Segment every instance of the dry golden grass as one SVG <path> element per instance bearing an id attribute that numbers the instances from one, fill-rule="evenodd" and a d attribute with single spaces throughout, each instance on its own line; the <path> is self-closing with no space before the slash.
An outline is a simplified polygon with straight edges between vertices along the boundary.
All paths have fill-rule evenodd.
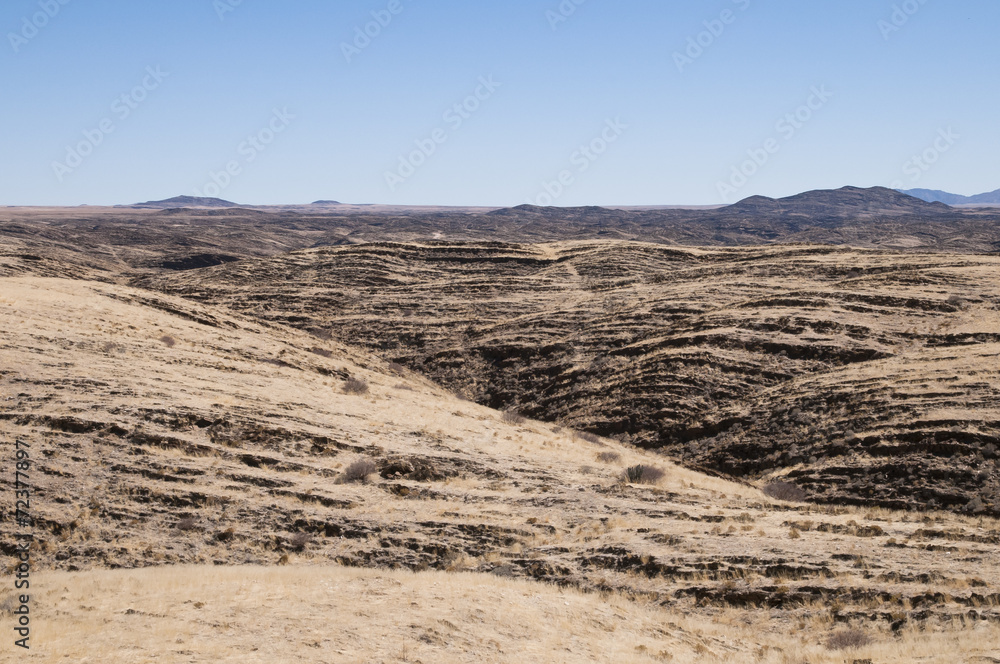
<path id="1" fill-rule="evenodd" d="M 905 631 L 898 635 L 865 627 L 873 643 L 858 649 L 831 652 L 824 643 L 835 627 L 824 623 L 818 631 L 794 633 L 768 618 L 768 612 L 719 611 L 712 621 L 613 594 L 584 593 L 542 584 L 477 574 L 346 569 L 337 567 L 181 567 L 46 574 L 37 578 L 34 646 L 29 654 L 17 654 L 17 661 L 42 664 L 118 662 L 316 662 L 417 662 L 446 664 L 464 662 L 672 662 L 678 664 L 698 662 L 839 664 L 859 658 L 887 664 L 990 661 L 1000 655 L 1000 628 L 985 623 L 965 630 L 959 624 L 930 632 Z M 11 645 L 5 641 L 1 652 L 11 657 Z"/>

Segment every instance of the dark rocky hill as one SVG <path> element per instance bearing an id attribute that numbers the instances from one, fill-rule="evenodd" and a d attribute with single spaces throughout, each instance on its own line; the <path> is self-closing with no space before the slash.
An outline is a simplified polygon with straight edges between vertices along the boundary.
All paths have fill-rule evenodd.
<path id="1" fill-rule="evenodd" d="M 423 374 L 476 402 L 663 450 L 683 462 L 751 480 L 788 474 L 816 501 L 917 508 L 938 505 L 949 509 L 1000 514 L 1000 488 L 997 462 L 1000 443 L 1000 295 L 1000 257 L 907 254 L 813 246 L 737 249 L 680 249 L 640 243 L 588 242 L 547 245 L 477 244 L 380 244 L 309 251 L 138 281 L 143 286 L 234 309 L 270 322 L 310 329 L 367 348 Z"/>
<path id="2" fill-rule="evenodd" d="M 190 207 L 195 208 L 222 208 L 239 207 L 238 204 L 218 198 L 206 197 L 179 196 L 158 201 L 152 201 L 136 204 L 130 207 L 145 208 L 164 209 Z"/>

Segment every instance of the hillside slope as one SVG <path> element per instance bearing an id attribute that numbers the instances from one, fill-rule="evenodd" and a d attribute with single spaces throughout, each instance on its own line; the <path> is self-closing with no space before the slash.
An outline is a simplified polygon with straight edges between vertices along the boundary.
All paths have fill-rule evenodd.
<path id="1" fill-rule="evenodd" d="M 947 626 L 959 614 L 967 619 L 1000 620 L 1000 528 L 996 521 L 941 514 L 917 515 L 774 502 L 753 488 L 678 468 L 656 454 L 596 438 L 586 440 L 565 427 L 503 418 L 495 411 L 454 397 L 426 380 L 338 343 L 180 299 L 110 284 L 38 278 L 6 278 L 0 296 L 0 435 L 5 446 L 18 439 L 31 449 L 36 569 L 81 570 L 173 564 L 293 564 L 489 573 L 646 598 L 668 609 L 710 615 L 720 607 L 770 606 L 769 630 L 808 620 L 815 642 L 841 622 L 873 622 L 886 638 L 909 622 Z M 0 541 L 10 555 L 13 529 L 11 477 L 0 477 Z M 622 482 L 623 468 L 640 463 L 666 471 L 657 485 Z M 369 460 L 376 471 L 364 482 L 345 481 L 345 471 L 358 460 Z M 344 393 L 348 378 L 367 382 L 368 393 Z"/>
<path id="2" fill-rule="evenodd" d="M 545 245 L 414 243 L 320 249 L 141 281 L 142 285 L 240 311 L 259 319 L 332 333 L 405 365 L 482 404 L 580 428 L 648 448 L 662 448 L 685 462 L 755 479 L 788 472 L 815 500 L 909 509 L 935 505 L 976 513 L 1000 514 L 1000 412 L 998 362 L 1000 344 L 1000 258 L 984 256 L 916 255 L 804 246 L 745 249 L 679 249 L 639 243 L 561 243 Z"/>

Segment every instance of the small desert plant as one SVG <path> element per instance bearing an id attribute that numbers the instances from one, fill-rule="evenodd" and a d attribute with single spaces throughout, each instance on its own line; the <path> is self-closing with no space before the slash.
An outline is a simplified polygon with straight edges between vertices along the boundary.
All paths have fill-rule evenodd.
<path id="1" fill-rule="evenodd" d="M 842 650 L 863 647 L 871 643 L 871 638 L 863 631 L 856 629 L 848 629 L 835 632 L 827 640 L 827 648 L 831 650 Z"/>
<path id="2" fill-rule="evenodd" d="M 196 518 L 190 517 L 186 517 L 179 520 L 175 526 L 178 530 L 185 531 L 192 531 L 198 529 L 198 523 Z"/>
<path id="3" fill-rule="evenodd" d="M 807 498 L 805 491 L 793 483 L 778 481 L 766 485 L 762 490 L 765 495 L 774 499 L 789 502 L 804 502 Z"/>
<path id="4" fill-rule="evenodd" d="M 314 347 L 310 349 L 310 352 L 314 354 L 328 359 L 333 356 L 333 352 L 319 347 Z"/>
<path id="5" fill-rule="evenodd" d="M 377 472 L 377 466 L 371 459 L 359 459 L 348 466 L 345 470 L 343 476 L 344 481 L 349 482 L 359 482 L 363 481 L 369 476 Z"/>
<path id="6" fill-rule="evenodd" d="M 664 478 L 666 474 L 662 469 L 656 467 L 639 464 L 626 469 L 623 474 L 623 478 L 627 483 L 644 484 L 655 484 Z"/>
<path id="7" fill-rule="evenodd" d="M 501 418 L 504 423 L 512 425 L 518 425 L 525 422 L 525 417 L 513 410 L 508 410 L 503 412 Z"/>
<path id="8" fill-rule="evenodd" d="M 228 528 L 219 532 L 215 536 L 215 540 L 222 542 L 231 541 L 235 536 L 235 531 L 233 527 Z"/>
<path id="9" fill-rule="evenodd" d="M 168 335 L 164 335 L 160 337 L 159 341 L 169 348 L 173 348 L 176 344 L 176 340 L 172 336 Z"/>
<path id="10" fill-rule="evenodd" d="M 310 533 L 300 532 L 292 536 L 289 541 L 292 547 L 296 550 L 300 551 L 306 547 L 312 540 L 312 536 Z"/>
<path id="11" fill-rule="evenodd" d="M 388 366 L 389 371 L 395 374 L 400 376 L 405 375 L 407 370 L 403 365 L 396 362 L 390 362 Z"/>
<path id="12" fill-rule="evenodd" d="M 621 456 L 618 452 L 608 451 L 606 452 L 602 452 L 597 455 L 597 460 L 606 463 L 615 463 L 621 460 Z"/>
<path id="13" fill-rule="evenodd" d="M 308 328 L 308 333 L 320 340 L 331 340 L 333 336 L 332 330 L 325 330 L 318 328 Z"/>
<path id="14" fill-rule="evenodd" d="M 14 612 L 20 605 L 17 594 L 11 594 L 4 599 L 0 604 L 0 615 L 14 615 Z"/>
<path id="15" fill-rule="evenodd" d="M 368 393 L 369 389 L 369 386 L 367 382 L 361 379 L 355 378 L 350 378 L 345 381 L 343 389 L 344 393 L 351 394 L 360 395 Z"/>
<path id="16" fill-rule="evenodd" d="M 580 439 L 590 443 L 596 444 L 600 443 L 600 437 L 596 434 L 589 432 L 578 432 L 576 436 Z"/>

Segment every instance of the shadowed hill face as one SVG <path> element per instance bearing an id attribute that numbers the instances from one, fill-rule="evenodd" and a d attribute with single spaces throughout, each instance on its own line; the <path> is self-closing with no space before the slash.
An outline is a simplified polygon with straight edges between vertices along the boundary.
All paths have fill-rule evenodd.
<path id="1" fill-rule="evenodd" d="M 644 447 L 665 449 L 685 462 L 755 479 L 788 473 L 814 500 L 914 508 L 936 505 L 972 513 L 1000 513 L 997 466 L 1000 425 L 996 387 L 1000 332 L 1000 258 L 919 255 L 809 247 L 733 250 L 681 250 L 634 243 L 584 243 L 535 246 L 501 245 L 380 245 L 311 251 L 144 281 L 145 285 L 302 328 L 331 330 L 336 338 L 367 347 L 485 405 L 582 428 Z"/>

